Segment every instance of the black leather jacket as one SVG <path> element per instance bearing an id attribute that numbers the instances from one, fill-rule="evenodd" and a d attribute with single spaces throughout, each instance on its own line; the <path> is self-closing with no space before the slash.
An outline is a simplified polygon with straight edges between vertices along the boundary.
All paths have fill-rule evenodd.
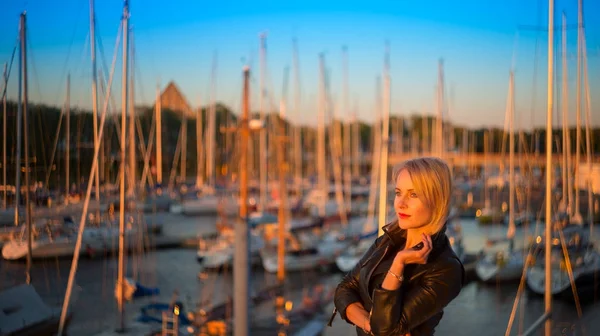
<path id="1" fill-rule="evenodd" d="M 379 237 L 359 261 L 352 271 L 345 275 L 341 282 L 337 287 L 334 298 L 335 308 L 329 323 L 330 326 L 337 312 L 350 324 L 346 316 L 346 307 L 355 302 L 361 302 L 367 311 L 371 311 L 370 321 L 372 333 L 377 336 L 410 334 L 412 336 L 421 336 L 432 335 L 443 314 L 443 308 L 459 294 L 465 278 L 463 265 L 453 251 L 445 233 L 446 227 L 432 237 L 433 248 L 425 265 L 410 264 L 404 267 L 404 282 L 398 290 L 390 291 L 379 287 L 368 293 L 369 282 L 375 269 L 388 253 L 394 253 L 405 246 L 407 231 L 400 229 L 396 220 L 383 228 L 385 234 Z M 366 335 L 361 328 L 357 326 L 357 335 Z"/>

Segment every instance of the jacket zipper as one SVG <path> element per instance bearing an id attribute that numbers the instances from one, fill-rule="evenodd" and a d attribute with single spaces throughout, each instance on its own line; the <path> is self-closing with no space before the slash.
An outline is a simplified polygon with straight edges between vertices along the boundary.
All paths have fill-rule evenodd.
<path id="1" fill-rule="evenodd" d="M 369 287 L 369 283 L 372 275 L 377 266 L 379 265 L 386 255 L 389 248 L 389 244 L 385 249 L 384 252 L 377 262 L 371 269 L 366 278 L 367 280 L 366 289 L 367 287 L 367 292 L 372 302 L 372 298 L 371 293 L 368 292 Z"/>

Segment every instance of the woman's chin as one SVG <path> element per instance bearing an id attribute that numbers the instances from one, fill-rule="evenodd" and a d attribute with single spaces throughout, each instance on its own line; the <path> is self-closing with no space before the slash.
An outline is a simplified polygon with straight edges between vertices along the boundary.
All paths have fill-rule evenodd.
<path id="1" fill-rule="evenodd" d="M 399 227 L 404 230 L 410 229 L 412 228 L 409 222 L 408 224 L 407 222 L 400 219 L 398 223 Z"/>

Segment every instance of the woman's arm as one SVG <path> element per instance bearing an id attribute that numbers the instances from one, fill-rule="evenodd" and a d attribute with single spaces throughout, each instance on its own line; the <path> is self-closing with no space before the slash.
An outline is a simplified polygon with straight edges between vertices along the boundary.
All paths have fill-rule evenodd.
<path id="1" fill-rule="evenodd" d="M 392 290 L 382 288 L 374 290 L 372 313 L 370 319 L 370 326 L 373 333 L 379 336 L 405 334 L 437 314 L 451 301 L 458 295 L 462 287 L 463 275 L 463 267 L 458 259 L 451 258 L 441 264 L 432 266 L 432 270 L 427 273 L 421 281 L 420 285 L 405 292 L 400 288 Z"/>
<path id="2" fill-rule="evenodd" d="M 356 302 L 349 305 L 346 309 L 346 316 L 348 321 L 357 326 L 361 328 L 366 332 L 369 333 L 371 330 L 369 319 L 369 313 L 365 309 L 361 302 Z"/>
<path id="3" fill-rule="evenodd" d="M 364 309 L 359 292 L 359 274 L 363 264 L 369 259 L 380 241 L 381 237 L 379 237 L 361 258 L 352 270 L 345 275 L 337 287 L 334 296 L 334 304 L 341 317 L 348 322 L 363 328 L 364 321 L 360 320 L 360 318 L 363 314 L 369 315 Z M 346 316 L 351 312 L 352 318 Z M 361 308 L 363 312 L 360 311 Z"/>

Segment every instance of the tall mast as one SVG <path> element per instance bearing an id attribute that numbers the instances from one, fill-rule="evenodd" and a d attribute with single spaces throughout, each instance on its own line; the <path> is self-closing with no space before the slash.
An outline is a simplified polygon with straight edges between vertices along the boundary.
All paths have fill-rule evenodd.
<path id="1" fill-rule="evenodd" d="M 357 104 L 355 101 L 354 106 L 354 110 L 352 114 L 352 145 L 352 150 L 355 154 L 355 158 L 352 162 L 352 174 L 353 178 L 357 178 L 360 174 L 359 163 L 362 157 L 361 153 L 360 126 L 359 122 L 357 119 Z"/>
<path id="2" fill-rule="evenodd" d="M 162 187 L 163 175 L 162 168 L 163 170 L 162 161 L 162 110 L 160 88 L 160 84 L 157 83 L 156 96 L 155 112 L 156 126 L 156 155 L 157 177 L 157 184 Z"/>
<path id="3" fill-rule="evenodd" d="M 320 79 L 319 83 L 320 87 L 320 93 L 318 106 L 317 131 L 317 155 L 316 162 L 318 177 L 318 190 L 320 190 L 322 194 L 322 198 L 320 203 L 318 212 L 320 217 L 324 217 L 326 213 L 325 205 L 328 198 L 328 192 L 327 173 L 325 161 L 325 116 L 326 98 L 324 54 L 322 52 L 319 56 L 320 66 Z"/>
<path id="4" fill-rule="evenodd" d="M 342 104 L 343 102 L 342 112 L 340 115 L 340 122 L 345 119 L 343 136 L 343 151 L 342 162 L 345 191 L 345 207 L 349 212 L 351 209 L 352 176 L 351 168 L 352 163 L 351 138 L 351 124 L 348 119 L 349 115 L 349 91 L 348 86 L 349 82 L 348 73 L 348 50 L 347 46 L 343 46 L 342 51 L 343 61 L 343 81 L 342 89 L 343 93 Z"/>
<path id="5" fill-rule="evenodd" d="M 65 108 L 66 124 L 66 146 L 65 157 L 66 175 L 65 184 L 66 190 L 65 188 L 66 195 L 65 199 L 68 200 L 69 193 L 70 189 L 70 73 L 67 77 L 67 88 Z M 99 201 L 98 197 L 96 201 Z M 98 187 L 98 185 L 95 186 Z"/>
<path id="6" fill-rule="evenodd" d="M 217 69 L 217 54 L 216 50 L 213 56 L 213 61 L 211 73 L 211 103 L 209 109 L 209 114 L 207 119 L 208 123 L 206 132 L 207 140 L 206 142 L 208 150 L 206 156 L 206 171 L 208 183 L 210 187 L 214 188 L 215 184 L 215 157 L 216 145 L 215 147 L 216 139 L 216 91 Z"/>
<path id="7" fill-rule="evenodd" d="M 259 171 L 260 181 L 260 200 L 258 206 L 258 212 L 264 212 L 267 201 L 267 153 L 268 155 L 267 144 L 266 129 L 262 128 L 259 132 L 259 149 L 260 147 L 259 153 L 260 167 Z M 260 112 L 261 121 L 266 122 L 265 104 L 264 104 L 266 68 L 266 33 L 261 33 L 260 36 L 260 92 L 259 96 Z"/>
<path id="8" fill-rule="evenodd" d="M 129 190 L 128 194 L 131 196 L 135 195 L 137 180 L 136 148 L 135 133 L 135 127 L 136 123 L 135 120 L 136 116 L 135 107 L 135 90 L 134 88 L 135 74 L 134 57 L 135 59 L 134 38 L 134 33 L 132 27 L 129 25 L 130 32 L 128 50 L 130 52 L 129 63 L 130 70 L 129 73 L 129 90 L 128 88 L 129 110 L 128 140 L 129 160 Z"/>
<path id="9" fill-rule="evenodd" d="M 199 105 L 196 112 L 196 158 L 197 162 L 196 183 L 196 187 L 197 189 L 201 188 L 204 183 L 203 176 L 203 146 L 201 146 L 203 133 L 203 126 L 202 115 L 203 117 L 202 109 L 201 100 L 198 105 Z"/>
<path id="10" fill-rule="evenodd" d="M 582 35 L 582 53 L 584 82 L 585 98 L 586 105 L 585 106 L 586 118 L 585 122 L 586 132 L 586 163 L 588 170 L 587 178 L 585 179 L 588 199 L 588 222 L 590 226 L 590 235 L 593 236 L 594 222 L 593 214 L 594 210 L 593 202 L 592 179 L 591 181 L 592 171 L 592 151 L 590 123 L 592 122 L 591 117 L 591 98 L 589 90 L 588 72 L 587 53 L 586 40 L 584 35 Z"/>
<path id="11" fill-rule="evenodd" d="M 553 102 L 554 98 L 553 94 L 554 66 L 554 0 L 549 0 L 548 17 L 548 42 L 547 51 L 548 55 L 547 84 L 547 113 L 546 136 L 546 189 L 545 200 L 546 204 L 545 215 L 545 277 L 545 294 L 544 298 L 545 306 L 545 314 L 549 317 L 552 312 L 552 280 L 551 258 L 552 258 L 551 252 L 552 248 L 550 236 L 552 236 L 552 193 L 551 188 L 553 176 L 552 171 L 552 142 Z M 550 336 L 552 328 L 552 320 L 549 318 L 545 320 L 545 335 Z"/>
<path id="12" fill-rule="evenodd" d="M 118 303 L 120 330 L 125 330 L 125 312 L 124 308 L 125 286 L 124 280 L 125 266 L 124 252 L 125 240 L 125 173 L 126 167 L 125 163 L 126 157 L 127 118 L 128 104 L 128 58 L 129 46 L 128 42 L 129 28 L 129 13 L 128 0 L 124 0 L 124 4 L 122 21 L 123 19 L 122 74 L 122 98 L 121 122 L 120 161 L 120 195 L 119 218 L 119 245 L 118 268 L 118 274 L 117 285 L 120 293 Z"/>
<path id="13" fill-rule="evenodd" d="M 183 111 L 180 138 L 181 143 L 180 150 L 180 181 L 185 182 L 187 178 L 187 126 L 188 120 L 187 116 L 188 110 Z"/>
<path id="14" fill-rule="evenodd" d="M 21 14 L 20 49 L 21 54 L 20 61 L 20 70 L 22 74 L 22 82 L 20 81 L 19 85 L 22 85 L 19 100 L 22 105 L 23 129 L 24 127 L 23 137 L 25 173 L 25 185 L 26 189 L 25 196 L 25 209 L 27 232 L 27 260 L 26 281 L 28 285 L 32 279 L 30 274 L 32 261 L 32 242 L 33 236 L 31 218 L 30 195 L 29 153 L 28 134 L 28 110 L 27 106 L 28 100 L 27 50 L 26 25 L 26 14 L 25 12 Z M 17 189 L 17 193 L 19 193 L 20 189 Z"/>
<path id="15" fill-rule="evenodd" d="M 571 143 L 568 116 L 568 107 L 569 103 L 568 88 L 567 55 L 567 46 L 566 15 L 563 11 L 563 18 L 562 23 L 563 27 L 562 36 L 562 66 L 563 82 L 562 87 L 563 91 L 562 95 L 563 121 L 565 157 L 566 164 L 563 168 L 567 173 L 567 178 L 564 182 L 567 189 L 566 199 L 566 203 L 569 215 L 572 216 L 573 212 L 572 204 L 573 200 L 572 188 L 573 179 L 571 179 L 572 170 L 571 166 L 572 162 L 571 149 Z"/>
<path id="16" fill-rule="evenodd" d="M 567 139 L 568 135 L 567 132 L 568 128 L 567 121 L 567 114 L 568 104 L 567 89 L 566 85 L 567 81 L 566 43 L 566 17 L 563 11 L 562 20 L 562 43 L 561 47 L 562 65 L 562 82 L 561 86 L 562 90 L 561 96 L 562 106 L 562 151 L 561 149 L 562 157 L 562 165 L 561 169 L 562 177 L 562 198 L 561 202 L 565 208 L 566 212 L 568 208 L 568 192 L 569 184 L 567 159 Z"/>
<path id="17" fill-rule="evenodd" d="M 243 88 L 242 111 L 240 131 L 241 132 L 240 151 L 240 168 L 239 172 L 240 184 L 240 216 L 238 219 L 238 225 L 234 231 L 235 239 L 236 243 L 234 247 L 234 291 L 236 295 L 234 302 L 234 336 L 245 336 L 249 334 L 248 313 L 248 296 L 249 292 L 248 277 L 249 270 L 248 261 L 248 241 L 249 235 L 247 219 L 248 219 L 247 207 L 248 191 L 248 175 L 247 173 L 249 133 L 249 80 L 250 72 L 249 67 L 245 66 L 243 74 Z"/>
<path id="18" fill-rule="evenodd" d="M 93 138 L 94 148 L 98 145 L 99 141 L 98 136 L 98 109 L 97 92 L 98 94 L 97 85 L 97 72 L 96 53 L 95 24 L 95 9 L 94 0 L 89 0 L 90 19 L 90 44 L 91 50 L 92 72 L 92 102 L 93 124 Z M 99 210 L 100 198 L 100 183 L 99 174 L 96 174 L 94 179 L 95 185 L 95 197 L 97 208 Z M 67 183 L 67 193 L 69 191 Z"/>
<path id="19" fill-rule="evenodd" d="M 515 209 L 515 198 L 514 153 L 514 73 L 511 69 L 510 75 L 508 107 L 509 111 L 508 119 L 509 117 L 509 226 L 507 236 L 509 239 L 513 239 L 515 234 L 515 225 L 514 221 Z M 513 245 L 511 242 L 511 248 Z"/>
<path id="20" fill-rule="evenodd" d="M 281 101 L 280 104 L 280 112 L 276 124 L 277 129 L 276 133 L 279 138 L 277 142 L 277 156 L 279 187 L 279 194 L 280 200 L 278 212 L 278 240 L 277 253 L 278 257 L 277 262 L 277 279 L 280 284 L 283 284 L 285 277 L 285 255 L 287 218 L 288 202 L 288 194 L 286 186 L 286 172 L 285 147 L 284 147 L 286 137 L 284 125 L 286 106 L 288 75 L 288 68 L 286 68 L 284 72 L 284 76 Z"/>
<path id="21" fill-rule="evenodd" d="M 379 185 L 380 190 L 379 205 L 379 221 L 378 225 L 379 229 L 378 235 L 383 235 L 383 227 L 386 223 L 387 211 L 387 200 L 386 195 L 388 160 L 389 136 L 389 118 L 391 107 L 390 97 L 391 89 L 390 66 L 390 51 L 389 42 L 386 42 L 385 49 L 385 56 L 383 78 L 383 85 L 384 83 L 382 98 L 382 119 L 383 123 L 381 137 L 382 144 L 381 147 L 381 155 L 380 172 L 379 176 L 380 180 Z"/>
<path id="22" fill-rule="evenodd" d="M 7 131 L 7 110 L 6 95 L 8 78 L 7 77 L 7 63 L 4 64 L 3 79 L 3 93 L 2 91 L 3 97 L 3 160 L 2 164 L 3 172 L 3 184 L 4 188 L 3 195 L 3 209 L 7 209 L 7 188 L 6 190 L 7 182 L 7 158 L 6 153 Z"/>
<path id="23" fill-rule="evenodd" d="M 17 130 L 16 147 L 15 170 L 15 210 L 14 225 L 18 226 L 20 221 L 19 214 L 19 208 L 21 197 L 21 158 L 22 136 L 22 120 L 23 114 L 22 91 L 23 87 L 22 83 L 23 79 L 22 68 L 22 56 L 21 54 L 23 51 L 20 45 L 19 54 L 18 89 L 17 117 L 16 126 Z M 19 33 L 19 40 L 22 41 L 25 21 L 25 13 L 22 13 L 20 18 Z"/>
<path id="24" fill-rule="evenodd" d="M 298 122 L 293 128 L 294 132 L 294 137 L 293 141 L 294 145 L 294 161 L 295 177 L 296 197 L 301 198 L 302 196 L 302 180 L 303 162 L 301 138 L 301 127 Z M 297 41 L 294 37 L 293 42 L 293 55 L 294 77 L 294 115 L 299 118 L 300 110 L 300 76 L 299 71 L 298 48 Z"/>
<path id="25" fill-rule="evenodd" d="M 441 58 L 438 63 L 438 76 L 437 97 L 436 101 L 437 105 L 437 111 L 435 139 L 435 152 L 438 157 L 442 157 L 444 153 L 443 120 L 443 115 L 444 103 L 443 99 L 444 83 L 444 74 L 443 61 Z"/>
<path id="26" fill-rule="evenodd" d="M 583 33 L 583 27 L 582 0 L 578 0 L 578 17 L 577 50 L 577 72 L 576 95 L 576 145 L 574 174 L 575 178 L 579 178 L 579 169 L 581 157 L 580 158 L 581 146 L 581 126 L 581 102 L 582 98 L 581 91 L 581 57 Z M 579 187 L 579 183 L 575 182 L 574 185 L 574 198 L 575 208 L 574 213 L 576 217 L 580 217 Z"/>

